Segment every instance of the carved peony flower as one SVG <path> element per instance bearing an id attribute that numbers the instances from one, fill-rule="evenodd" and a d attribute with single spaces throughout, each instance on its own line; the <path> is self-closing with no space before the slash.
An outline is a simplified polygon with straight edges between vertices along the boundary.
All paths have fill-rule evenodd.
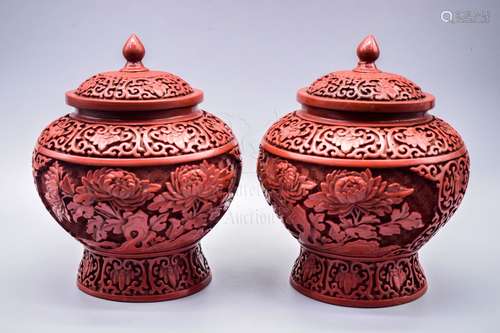
<path id="1" fill-rule="evenodd" d="M 170 182 L 166 182 L 166 191 L 155 197 L 153 202 L 147 208 L 164 212 L 170 209 L 186 212 L 193 210 L 201 211 L 208 208 L 211 204 L 219 200 L 225 193 L 224 189 L 228 186 L 231 180 L 234 176 L 234 170 L 229 168 L 220 168 L 203 160 L 202 164 L 194 165 L 186 165 L 176 168 L 170 175 Z"/>
<path id="2" fill-rule="evenodd" d="M 339 215 L 347 215 L 351 213 L 356 209 L 369 213 L 373 213 L 379 216 L 382 216 L 392 211 L 392 205 L 401 203 L 403 199 L 413 193 L 413 189 L 403 187 L 397 183 L 389 184 L 379 176 L 373 178 L 370 169 L 368 169 L 362 172 L 342 170 L 336 170 L 326 176 L 325 181 L 321 183 L 321 191 L 310 196 L 305 202 L 306 206 L 313 209 L 318 212 L 322 212 L 326 211 L 330 214 Z"/>
<path id="3" fill-rule="evenodd" d="M 306 194 L 307 196 L 309 190 L 313 189 L 316 185 L 314 182 L 308 179 L 307 170 L 305 169 L 300 173 L 295 166 L 284 160 L 270 158 L 263 167 L 263 174 L 262 178 L 264 186 L 267 190 L 276 190 L 282 198 L 289 202 L 294 203 L 302 199 Z"/>
<path id="4" fill-rule="evenodd" d="M 82 177 L 82 186 L 79 186 L 76 190 L 77 193 L 74 198 L 74 201 L 87 206 L 97 202 L 107 201 L 119 207 L 129 209 L 137 208 L 153 197 L 153 193 L 159 190 L 161 186 L 157 184 L 151 184 L 149 180 L 139 180 L 136 175 L 130 172 L 123 170 L 102 168 L 97 170 L 88 172 L 86 176 Z"/>

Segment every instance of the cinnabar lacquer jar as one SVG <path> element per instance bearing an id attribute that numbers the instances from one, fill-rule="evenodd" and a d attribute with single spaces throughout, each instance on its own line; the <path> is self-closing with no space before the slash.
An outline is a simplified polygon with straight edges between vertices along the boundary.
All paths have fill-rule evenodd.
<path id="1" fill-rule="evenodd" d="M 469 157 L 461 137 L 448 123 L 428 113 L 434 105 L 434 96 L 424 92 L 414 83 L 402 76 L 381 71 L 376 67 L 375 62 L 379 55 L 379 48 L 373 36 L 367 36 L 356 49 L 360 61 L 354 70 L 329 73 L 298 92 L 298 100 L 302 105 L 301 109 L 286 115 L 271 126 L 262 141 L 257 169 L 260 182 L 267 200 L 301 246 L 300 254 L 293 267 L 290 282 L 299 292 L 318 300 L 340 305 L 363 307 L 377 307 L 395 305 L 411 301 L 423 295 L 427 288 L 426 278 L 419 262 L 417 252 L 448 220 L 458 207 L 466 190 L 469 174 Z"/>
<path id="2" fill-rule="evenodd" d="M 75 112 L 62 117 L 50 124 L 40 135 L 33 154 L 33 176 L 42 201 L 57 222 L 72 236 L 82 243 L 85 249 L 78 272 L 77 285 L 83 291 L 94 296 L 117 301 L 157 301 L 187 296 L 204 288 L 212 277 L 199 243 L 200 239 L 213 228 L 228 208 L 239 182 L 241 166 L 238 144 L 231 130 L 222 120 L 196 106 L 204 97 L 201 91 L 193 88 L 181 78 L 170 73 L 149 70 L 141 63 L 145 50 L 139 39 L 133 34 L 122 49 L 127 63 L 121 70 L 97 74 L 84 82 L 76 89 L 66 93 L 66 103 L 76 108 Z"/>

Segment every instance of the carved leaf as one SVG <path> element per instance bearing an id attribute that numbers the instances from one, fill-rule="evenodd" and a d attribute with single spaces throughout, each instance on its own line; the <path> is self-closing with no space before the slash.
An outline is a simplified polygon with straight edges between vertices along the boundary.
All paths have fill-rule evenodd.
<path id="1" fill-rule="evenodd" d="M 107 235 L 107 233 L 103 228 L 104 223 L 104 219 L 100 216 L 98 215 L 93 218 L 88 220 L 87 226 L 86 230 L 88 234 L 93 235 L 93 237 L 96 241 L 100 241 L 106 239 Z"/>
<path id="2" fill-rule="evenodd" d="M 168 210 L 173 207 L 173 203 L 169 197 L 167 197 L 163 194 L 159 194 L 153 198 L 153 202 L 148 205 L 148 209 L 155 211 L 159 211 L 160 213 L 164 213 Z"/>
<path id="3" fill-rule="evenodd" d="M 155 231 L 160 232 L 164 230 L 166 228 L 167 224 L 166 222 L 167 222 L 169 215 L 167 214 L 159 214 L 161 215 L 156 215 L 151 217 L 150 220 L 151 229 Z"/>
<path id="4" fill-rule="evenodd" d="M 379 233 L 382 235 L 387 236 L 399 234 L 401 233 L 402 229 L 407 230 L 412 230 L 418 228 L 420 228 L 424 226 L 420 213 L 416 212 L 410 212 L 409 205 L 405 202 L 400 209 L 393 209 L 391 216 L 391 221 L 387 223 L 380 225 L 379 229 Z"/>
<path id="5" fill-rule="evenodd" d="M 375 226 L 366 224 L 362 224 L 355 227 L 346 229 L 345 232 L 347 235 L 353 238 L 359 238 L 367 240 L 373 239 L 377 239 L 377 234 Z"/>
<path id="6" fill-rule="evenodd" d="M 311 231 L 311 226 L 307 218 L 306 211 L 299 205 L 295 206 L 287 219 L 287 221 L 294 231 L 295 230 L 299 232 L 299 238 L 302 238 L 305 234 L 307 238 Z"/>
<path id="7" fill-rule="evenodd" d="M 60 184 L 62 193 L 68 196 L 72 196 L 75 192 L 75 186 L 71 179 L 65 174 L 62 179 L 61 183 Z"/>

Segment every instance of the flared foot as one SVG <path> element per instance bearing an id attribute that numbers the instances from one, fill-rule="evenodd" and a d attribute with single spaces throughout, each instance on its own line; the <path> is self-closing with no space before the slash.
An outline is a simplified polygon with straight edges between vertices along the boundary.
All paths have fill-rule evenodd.
<path id="1" fill-rule="evenodd" d="M 338 305 L 357 307 L 380 307 L 391 306 L 406 303 L 416 299 L 423 295 L 427 289 L 426 279 L 419 263 L 417 253 L 402 256 L 387 258 L 359 258 L 330 255 L 302 247 L 300 255 L 294 265 L 290 280 L 293 287 L 301 293 L 316 300 Z"/>
<path id="2" fill-rule="evenodd" d="M 77 282 L 78 288 L 84 292 L 93 296 L 115 301 L 134 302 L 150 302 L 168 300 L 187 296 L 195 293 L 207 286 L 211 278 L 211 273 L 205 258 L 202 253 L 200 245 L 196 244 L 195 246 L 175 252 L 153 254 L 138 256 L 119 257 L 115 255 L 100 253 L 87 249 L 86 248 L 79 268 Z"/>

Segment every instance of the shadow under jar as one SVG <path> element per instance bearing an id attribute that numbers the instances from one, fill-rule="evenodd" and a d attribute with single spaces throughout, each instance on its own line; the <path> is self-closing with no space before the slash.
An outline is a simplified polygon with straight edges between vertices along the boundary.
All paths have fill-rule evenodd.
<path id="1" fill-rule="evenodd" d="M 56 221 L 86 248 L 78 272 L 77 285 L 83 291 L 94 296 L 111 300 L 137 302 L 166 300 L 190 295 L 204 288 L 210 282 L 211 274 L 199 244 L 200 239 L 215 226 L 227 209 L 237 188 L 241 172 L 240 154 L 237 142 L 229 127 L 213 115 L 197 108 L 203 97 L 202 91 L 193 88 L 181 78 L 167 72 L 151 71 L 141 64 L 145 51 L 138 37 L 132 34 L 122 50 L 127 62 L 121 70 L 97 74 L 66 94 L 66 103 L 77 108 L 75 112 L 57 119 L 42 132 L 33 154 L 33 174 L 38 191 L 44 204 Z"/>
<path id="2" fill-rule="evenodd" d="M 379 48 L 373 36 L 368 36 L 359 45 L 357 51 L 359 62 L 354 70 L 329 73 L 298 92 L 298 100 L 302 105 L 302 109 L 288 114 L 271 126 L 262 141 L 257 169 L 260 182 L 267 200 L 301 246 L 300 254 L 293 267 L 290 281 L 293 287 L 305 295 L 321 301 L 340 305 L 360 307 L 378 307 L 395 305 L 411 301 L 423 295 L 427 288 L 426 278 L 419 263 L 417 252 L 455 212 L 464 196 L 469 176 L 469 158 L 465 145 L 457 132 L 446 122 L 427 113 L 434 105 L 434 97 L 404 77 L 379 70 L 374 63 L 379 55 Z"/>

